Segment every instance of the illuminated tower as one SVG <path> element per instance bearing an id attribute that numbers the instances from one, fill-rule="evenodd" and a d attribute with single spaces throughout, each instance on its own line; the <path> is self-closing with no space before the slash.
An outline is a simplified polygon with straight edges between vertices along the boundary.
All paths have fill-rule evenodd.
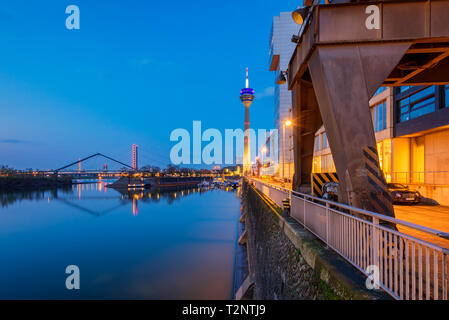
<path id="1" fill-rule="evenodd" d="M 248 69 L 246 67 L 246 86 L 240 92 L 240 99 L 243 104 L 245 108 L 245 120 L 244 127 L 245 131 L 244 140 L 244 144 L 243 167 L 243 171 L 246 175 L 250 169 L 250 147 L 249 130 L 250 126 L 249 117 L 249 108 L 252 103 L 254 99 L 254 90 L 251 88 L 249 88 Z"/>
<path id="2" fill-rule="evenodd" d="M 138 146 L 134 144 L 133 143 L 132 152 L 132 166 L 134 170 L 138 170 Z"/>

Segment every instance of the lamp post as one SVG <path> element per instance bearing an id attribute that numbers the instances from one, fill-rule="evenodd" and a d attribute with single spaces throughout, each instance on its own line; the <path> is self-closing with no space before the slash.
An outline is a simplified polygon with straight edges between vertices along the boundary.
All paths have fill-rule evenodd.
<path id="1" fill-rule="evenodd" d="M 285 140 L 285 130 L 286 126 L 291 126 L 292 123 L 291 120 L 285 120 L 283 123 L 283 153 L 282 170 L 282 180 L 284 183 L 285 179 L 285 145 L 286 147 Z"/>

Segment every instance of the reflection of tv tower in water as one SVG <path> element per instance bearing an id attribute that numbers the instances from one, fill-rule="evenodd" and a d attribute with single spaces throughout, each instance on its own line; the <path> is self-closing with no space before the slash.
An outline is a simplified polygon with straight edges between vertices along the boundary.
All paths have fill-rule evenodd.
<path id="1" fill-rule="evenodd" d="M 245 108 L 245 120 L 244 127 L 245 131 L 244 140 L 244 144 L 243 167 L 243 171 L 246 175 L 250 169 L 250 147 L 249 130 L 250 126 L 249 117 L 249 108 L 252 103 L 254 99 L 254 90 L 251 88 L 249 88 L 248 69 L 246 67 L 246 86 L 240 92 L 240 99 L 243 104 Z"/>

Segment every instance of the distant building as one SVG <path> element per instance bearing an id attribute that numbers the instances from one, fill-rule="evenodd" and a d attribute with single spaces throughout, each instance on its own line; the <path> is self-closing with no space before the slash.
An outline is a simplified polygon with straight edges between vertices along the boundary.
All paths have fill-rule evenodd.
<path id="1" fill-rule="evenodd" d="M 377 145 L 380 165 L 388 182 L 402 183 L 418 190 L 424 196 L 435 200 L 443 205 L 449 205 L 449 85 L 443 86 L 408 86 L 393 88 L 380 88 L 370 100 L 370 106 Z M 315 173 L 336 171 L 324 127 L 315 133 L 313 168 Z"/>
<path id="2" fill-rule="evenodd" d="M 275 16 L 273 19 L 269 48 L 269 70 L 274 72 L 274 79 L 277 79 L 281 71 L 286 71 L 291 57 L 296 46 L 291 40 L 292 36 L 298 34 L 299 26 L 293 20 L 291 16 L 291 12 L 281 12 L 279 16 Z M 292 127 L 286 128 L 286 134 L 285 143 L 283 140 L 282 126 L 285 120 L 292 118 L 291 112 L 292 102 L 291 93 L 288 89 L 288 85 L 278 85 L 274 80 L 274 108 L 275 128 L 279 130 L 279 153 L 279 166 L 276 172 L 281 175 L 282 163 L 285 162 L 285 176 L 291 179 L 294 172 L 292 144 Z M 283 157 L 283 149 L 285 149 L 285 160 Z"/>
<path id="3" fill-rule="evenodd" d="M 277 131 L 271 131 L 267 136 L 265 143 L 262 148 L 266 149 L 261 155 L 261 168 L 260 172 L 261 176 L 275 176 L 278 168 L 279 163 L 278 152 L 278 147 L 279 137 Z"/>

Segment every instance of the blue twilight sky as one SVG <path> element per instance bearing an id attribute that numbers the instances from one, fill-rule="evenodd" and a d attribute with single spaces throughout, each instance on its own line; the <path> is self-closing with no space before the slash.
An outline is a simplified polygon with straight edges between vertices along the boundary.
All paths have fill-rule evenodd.
<path id="1" fill-rule="evenodd" d="M 296 8 L 300 1 L 236 0 L 219 1 L 99 0 L 11 0 L 2 2 L 0 9 L 0 163 L 17 168 L 55 168 L 92 153 L 101 152 L 129 163 L 132 143 L 140 146 L 140 165 L 150 164 L 165 167 L 169 162 L 169 152 L 174 143 L 169 141 L 171 130 L 178 128 L 192 129 L 192 120 L 201 120 L 203 129 L 242 128 L 245 111 L 239 100 L 239 91 L 244 86 L 245 66 L 250 69 L 250 85 L 256 90 L 256 99 L 251 108 L 251 127 L 269 129 L 274 127 L 274 101 L 273 94 L 274 74 L 268 71 L 268 44 L 273 15 Z M 79 5 L 81 13 L 81 30 L 67 30 L 65 8 L 71 4 Z"/>

